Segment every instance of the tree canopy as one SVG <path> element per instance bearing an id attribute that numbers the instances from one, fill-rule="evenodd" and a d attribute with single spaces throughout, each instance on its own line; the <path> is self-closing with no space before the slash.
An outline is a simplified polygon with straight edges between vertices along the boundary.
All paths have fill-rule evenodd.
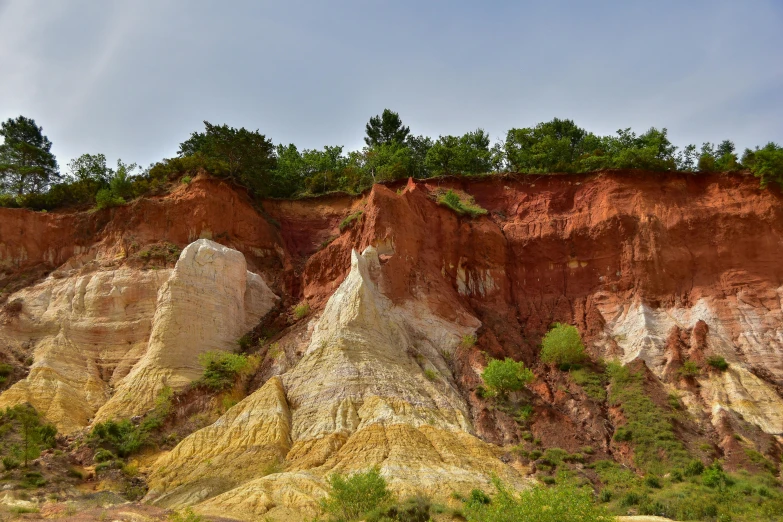
<path id="1" fill-rule="evenodd" d="M 446 175 L 465 176 L 505 172 L 535 174 L 592 172 L 607 169 L 641 169 L 649 171 L 721 172 L 749 169 L 765 187 L 771 183 L 783 185 L 783 150 L 776 143 L 745 150 L 740 161 L 734 143 L 729 139 L 717 143 L 690 144 L 680 149 L 670 141 L 667 129 L 650 128 L 639 135 L 629 127 L 603 137 L 578 126 L 573 120 L 557 118 L 529 127 L 512 128 L 496 142 L 481 128 L 458 135 L 441 135 L 438 139 L 412 134 L 398 113 L 386 108 L 381 114 L 371 117 L 365 127 L 365 147 L 347 152 L 341 144 L 301 150 L 294 144 L 276 144 L 258 131 L 204 122 L 204 130 L 194 132 L 180 144 L 177 157 L 164 159 L 139 172 L 134 164 L 119 163 L 116 169 L 109 168 L 103 154 L 84 154 L 68 163 L 68 174 L 61 180 L 50 142 L 33 120 L 23 116 L 3 122 L 0 132 L 5 141 L 0 146 L 0 205 L 45 209 L 67 204 L 96 204 L 100 208 L 124 204 L 128 199 L 144 194 L 161 193 L 172 179 L 203 171 L 246 188 L 255 197 L 286 198 L 340 191 L 356 194 L 376 183 L 412 177 L 421 178 Z"/>
<path id="2" fill-rule="evenodd" d="M 43 133 L 43 128 L 36 125 L 35 120 L 20 116 L 14 120 L 10 118 L 0 125 L 0 134 L 4 139 L 4 143 L 0 147 L 0 188 L 5 192 L 19 196 L 27 194 L 37 194 L 46 190 L 51 184 L 59 178 L 58 166 L 55 157 L 51 152 L 52 143 Z"/>

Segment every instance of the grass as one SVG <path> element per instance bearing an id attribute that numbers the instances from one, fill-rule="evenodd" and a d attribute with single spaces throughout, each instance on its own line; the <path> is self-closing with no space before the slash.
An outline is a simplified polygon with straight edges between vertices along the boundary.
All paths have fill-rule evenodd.
<path id="1" fill-rule="evenodd" d="M 603 402 L 607 400 L 606 383 L 606 375 L 602 373 L 597 373 L 587 368 L 583 367 L 569 372 L 575 383 L 581 387 L 590 398 L 599 402 Z"/>
<path id="2" fill-rule="evenodd" d="M 617 363 L 610 363 L 607 367 L 611 388 L 609 397 L 611 405 L 621 408 L 628 422 L 616 431 L 614 440 L 629 441 L 633 447 L 635 463 L 640 469 L 648 473 L 663 474 L 671 468 L 684 466 L 689 459 L 688 453 L 683 445 L 677 438 L 667 412 L 658 407 L 645 392 L 642 373 L 631 373 L 629 369 Z"/>
<path id="3" fill-rule="evenodd" d="M 468 215 L 472 217 L 476 217 L 487 214 L 487 210 L 476 204 L 473 197 L 463 192 L 459 193 L 451 189 L 440 193 L 436 197 L 437 203 L 450 209 L 459 215 Z"/>
<path id="4" fill-rule="evenodd" d="M 339 228 L 340 232 L 342 232 L 349 228 L 356 222 L 360 219 L 364 212 L 360 210 L 353 213 L 348 216 L 339 224 Z"/>
<path id="5" fill-rule="evenodd" d="M 294 317 L 298 320 L 302 319 L 310 313 L 310 304 L 306 301 L 304 301 L 294 306 L 293 311 Z"/>
<path id="6" fill-rule="evenodd" d="M 461 343 L 461 347 L 468 349 L 469 348 L 474 347 L 477 342 L 477 336 L 475 335 L 467 334 L 462 336 Z"/>
<path id="7" fill-rule="evenodd" d="M 698 365 L 694 361 L 688 360 L 683 365 L 679 370 L 679 374 L 684 377 L 689 378 L 696 377 L 701 371 Z"/>
<path id="8" fill-rule="evenodd" d="M 424 372 L 426 378 L 430 381 L 435 381 L 439 380 L 439 374 L 435 371 L 431 369 L 426 369 Z"/>

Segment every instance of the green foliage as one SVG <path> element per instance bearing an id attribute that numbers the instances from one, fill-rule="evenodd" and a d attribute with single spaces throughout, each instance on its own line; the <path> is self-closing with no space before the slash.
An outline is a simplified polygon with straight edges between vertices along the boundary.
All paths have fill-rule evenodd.
<path id="1" fill-rule="evenodd" d="M 461 347 L 468 349 L 474 347 L 477 342 L 477 336 L 470 334 L 464 334 L 461 340 Z"/>
<path id="2" fill-rule="evenodd" d="M 487 214 L 487 211 L 475 203 L 473 197 L 466 194 L 460 194 L 450 189 L 437 195 L 437 202 L 441 205 L 448 207 L 459 215 L 469 215 L 475 217 Z"/>
<path id="3" fill-rule="evenodd" d="M 606 378 L 605 374 L 595 372 L 587 368 L 580 368 L 569 372 L 575 383 L 582 387 L 587 395 L 594 400 L 601 402 L 605 401 L 607 396 L 606 387 Z"/>
<path id="4" fill-rule="evenodd" d="M 214 175 L 227 178 L 248 189 L 253 193 L 262 196 L 273 195 L 273 174 L 277 160 L 273 143 L 257 131 L 249 131 L 243 127 L 238 129 L 224 125 L 214 125 L 204 120 L 205 132 L 194 132 L 189 139 L 180 144 L 179 157 L 190 157 L 201 163 L 202 167 Z"/>
<path id="5" fill-rule="evenodd" d="M 729 365 L 725 359 L 721 356 L 712 356 L 707 359 L 708 365 L 722 372 L 728 369 Z"/>
<path id="6" fill-rule="evenodd" d="M 0 147 L 0 192 L 6 192 L 20 197 L 29 194 L 40 194 L 59 178 L 58 166 L 54 156 L 51 152 L 52 143 L 42 132 L 42 128 L 36 125 L 35 120 L 20 116 L 14 120 L 10 118 L 0 124 L 0 135 L 5 140 Z"/>
<path id="7" fill-rule="evenodd" d="M 426 497 L 417 496 L 409 498 L 402 502 L 393 504 L 389 506 L 381 506 L 367 513 L 364 517 L 365 522 L 427 522 L 431 520 L 430 515 L 430 511 L 438 511 Z"/>
<path id="8" fill-rule="evenodd" d="M 684 377 L 691 378 L 697 376 L 701 371 L 698 365 L 693 361 L 687 360 L 679 370 L 679 374 Z"/>
<path id="9" fill-rule="evenodd" d="M 91 440 L 101 445 L 106 445 L 114 449 L 116 454 L 124 458 L 140 450 L 147 441 L 148 437 L 148 433 L 132 423 L 128 418 L 118 421 L 111 420 L 96 424 L 93 429 L 90 436 Z"/>
<path id="10" fill-rule="evenodd" d="M 430 381 L 435 381 L 439 380 L 439 374 L 435 371 L 431 369 L 428 369 L 424 371 L 425 377 Z"/>
<path id="11" fill-rule="evenodd" d="M 762 148 L 756 147 L 755 150 L 746 149 L 743 155 L 742 161 L 743 165 L 747 166 L 756 177 L 760 178 L 762 187 L 766 187 L 770 183 L 776 183 L 783 188 L 783 148 L 775 143 L 770 142 Z"/>
<path id="12" fill-rule="evenodd" d="M 339 229 L 341 233 L 346 229 L 352 226 L 354 222 L 356 222 L 360 219 L 364 212 L 360 210 L 353 213 L 348 216 L 339 224 Z"/>
<path id="13" fill-rule="evenodd" d="M 301 319 L 308 315 L 310 311 L 310 306 L 307 301 L 303 301 L 295 306 L 293 310 L 294 315 L 297 320 Z"/>
<path id="14" fill-rule="evenodd" d="M 639 373 L 631 373 L 629 369 L 616 363 L 608 363 L 607 372 L 610 378 L 610 404 L 619 407 L 628 422 L 615 432 L 615 440 L 630 441 L 634 448 L 635 464 L 644 471 L 662 476 L 668 469 L 685 465 L 688 460 L 688 455 L 682 443 L 677 439 L 671 422 L 668 417 L 651 399 L 645 392 L 643 375 Z"/>
<path id="15" fill-rule="evenodd" d="M 542 361 L 548 363 L 553 363 L 559 365 L 573 365 L 583 362 L 587 356 L 578 330 L 573 326 L 560 323 L 556 323 L 542 339 L 542 349 L 540 355 Z"/>
<path id="16" fill-rule="evenodd" d="M 486 368 L 482 373 L 482 378 L 484 382 L 489 388 L 503 395 L 509 392 L 521 390 L 527 384 L 533 381 L 534 377 L 533 372 L 529 369 L 525 367 L 524 363 L 515 361 L 509 358 L 504 359 L 506 360 L 490 359 Z"/>
<path id="17" fill-rule="evenodd" d="M 475 522 L 609 522 L 614 519 L 609 515 L 604 506 L 595 504 L 591 491 L 564 486 L 536 487 L 516 493 L 509 490 L 495 478 L 494 483 L 498 491 L 495 497 L 488 503 L 467 501 L 465 505 L 465 511 L 468 521 Z"/>
<path id="18" fill-rule="evenodd" d="M 221 351 L 215 351 L 213 352 L 206 352 L 199 355 L 199 362 L 204 369 L 203 376 L 194 384 L 202 385 L 215 391 L 221 391 L 234 385 L 237 375 L 249 366 L 247 356 L 241 354 L 237 354 Z"/>
<path id="19" fill-rule="evenodd" d="M 354 474 L 348 477 L 338 474 L 331 475 L 328 480 L 330 488 L 328 496 L 322 503 L 322 508 L 334 522 L 346 522 L 360 519 L 367 513 L 373 510 L 389 504 L 393 501 L 393 496 L 387 488 L 386 481 L 380 474 L 378 468 L 374 468 L 368 471 Z"/>
<path id="20" fill-rule="evenodd" d="M 476 174 L 488 172 L 492 169 L 492 154 L 490 150 L 490 139 L 488 134 L 480 128 L 473 132 L 469 132 L 460 137 L 454 136 L 441 136 L 428 150 L 425 159 L 425 166 L 433 175 L 456 174 Z"/>
<path id="21" fill-rule="evenodd" d="M 366 131 L 365 143 L 370 147 L 394 143 L 400 144 L 405 142 L 410 132 L 409 127 L 403 126 L 402 121 L 399 114 L 388 109 L 385 109 L 381 115 L 372 117 L 366 125 L 365 131 Z"/>
<path id="22" fill-rule="evenodd" d="M 11 456 L 5 456 L 2 458 L 2 462 L 6 471 L 9 471 L 16 468 L 20 467 L 20 461 L 15 458 Z"/>
<path id="23" fill-rule="evenodd" d="M 693 459 L 686 465 L 684 472 L 685 476 L 689 476 L 688 477 L 701 475 L 704 472 L 705 468 L 704 464 L 699 460 Z"/>
<path id="24" fill-rule="evenodd" d="M 21 462 L 26 469 L 29 461 L 38 457 L 43 449 L 52 448 L 55 444 L 55 439 L 57 432 L 54 426 L 43 422 L 35 408 L 28 404 L 19 404 L 11 408 L 7 408 L 1 417 L 6 433 L 14 432 L 19 438 L 19 444 L 14 444 L 11 449 L 11 453 L 8 460 L 3 462 L 6 467 L 12 466 L 14 462 Z"/>

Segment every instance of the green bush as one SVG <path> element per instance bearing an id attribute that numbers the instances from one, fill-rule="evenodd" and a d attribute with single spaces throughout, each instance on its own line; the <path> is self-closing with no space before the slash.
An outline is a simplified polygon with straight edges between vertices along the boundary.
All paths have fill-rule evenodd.
<path id="1" fill-rule="evenodd" d="M 467 502 L 464 511 L 469 522 L 611 522 L 613 519 L 604 507 L 595 503 L 591 491 L 564 486 L 536 487 L 516 493 L 510 491 L 495 478 L 495 483 L 498 493 L 490 503 Z"/>
<path id="2" fill-rule="evenodd" d="M 98 463 L 115 460 L 118 457 L 114 453 L 109 450 L 103 449 L 99 449 L 94 456 L 94 461 Z"/>
<path id="3" fill-rule="evenodd" d="M 128 419 L 117 421 L 111 420 L 96 424 L 91 433 L 91 439 L 98 444 L 103 444 L 111 446 L 120 457 L 124 458 L 140 450 L 147 441 L 148 437 L 148 433 L 139 426 L 135 425 Z"/>
<path id="4" fill-rule="evenodd" d="M 367 513 L 373 510 L 389 504 L 393 501 L 393 496 L 387 488 L 385 479 L 381 476 L 378 468 L 374 468 L 368 471 L 354 474 L 348 477 L 338 474 L 331 475 L 328 480 L 330 488 L 327 498 L 322 501 L 322 508 L 330 517 L 334 521 L 346 522 L 360 519 Z"/>
<path id="5" fill-rule="evenodd" d="M 174 512 L 169 517 L 170 522 L 206 522 L 205 518 L 195 513 L 191 507 L 187 507 L 182 510 Z"/>
<path id="6" fill-rule="evenodd" d="M 9 471 L 13 469 L 20 467 L 20 461 L 11 456 L 3 456 L 2 460 L 5 470 Z"/>
<path id="7" fill-rule="evenodd" d="M 475 335 L 467 334 L 462 336 L 461 345 L 461 347 L 466 348 L 472 348 L 477 342 L 477 336 Z"/>
<path id="8" fill-rule="evenodd" d="M 196 385 L 202 385 L 213 390 L 218 391 L 228 388 L 234 385 L 237 375 L 242 371 L 247 368 L 249 364 L 246 356 L 242 354 L 236 354 L 220 351 L 206 352 L 199 355 L 199 362 L 204 369 L 203 375 L 196 383 Z"/>
<path id="9" fill-rule="evenodd" d="M 487 214 L 488 211 L 476 204 L 472 196 L 466 195 L 463 196 L 450 189 L 445 192 L 437 196 L 437 202 L 441 205 L 449 208 L 459 215 L 470 215 L 471 217 L 475 217 Z"/>
<path id="10" fill-rule="evenodd" d="M 684 472 L 685 476 L 691 477 L 700 475 L 704 472 L 705 468 L 704 464 L 699 460 L 694 459 L 689 462 L 685 468 Z"/>
<path id="11" fill-rule="evenodd" d="M 587 395 L 594 400 L 601 402 L 605 401 L 607 396 L 605 375 L 594 372 L 587 368 L 581 368 L 569 372 L 575 383 L 582 387 Z"/>
<path id="12" fill-rule="evenodd" d="M 360 219 L 364 212 L 360 210 L 353 213 L 348 216 L 339 224 L 339 229 L 341 233 L 346 229 L 350 227 L 356 222 Z"/>
<path id="13" fill-rule="evenodd" d="M 710 466 L 706 468 L 702 474 L 702 481 L 705 486 L 722 490 L 733 485 L 734 481 L 725 473 L 720 463 L 716 461 Z"/>
<path id="14" fill-rule="evenodd" d="M 110 189 L 106 188 L 98 191 L 96 195 L 96 205 L 98 209 L 102 209 L 120 206 L 125 204 L 125 199 L 113 193 Z"/>
<path id="15" fill-rule="evenodd" d="M 700 369 L 698 365 L 694 361 L 688 360 L 683 365 L 680 369 L 679 372 L 680 375 L 686 378 L 691 378 L 696 376 L 700 374 Z"/>
<path id="16" fill-rule="evenodd" d="M 720 371 L 724 371 L 728 369 L 729 365 L 725 359 L 721 356 L 712 356 L 707 359 L 708 365 Z"/>
<path id="17" fill-rule="evenodd" d="M 502 394 L 520 390 L 535 378 L 531 370 L 525 367 L 524 363 L 514 361 L 507 357 L 505 360 L 491 359 L 481 376 L 486 385 L 493 390 Z"/>
<path id="18" fill-rule="evenodd" d="M 542 347 L 540 355 L 542 361 L 548 363 L 553 363 L 559 365 L 572 365 L 581 363 L 586 359 L 587 355 L 578 330 L 573 326 L 560 323 L 556 323 L 542 339 Z"/>
<path id="19" fill-rule="evenodd" d="M 307 301 L 303 301 L 295 306 L 293 309 L 293 312 L 296 319 L 299 320 L 303 318 L 309 314 L 310 310 L 310 306 Z"/>

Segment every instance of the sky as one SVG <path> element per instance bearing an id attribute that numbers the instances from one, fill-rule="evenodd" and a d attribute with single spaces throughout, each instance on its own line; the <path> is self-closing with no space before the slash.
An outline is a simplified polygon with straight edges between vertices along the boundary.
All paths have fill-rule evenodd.
<path id="1" fill-rule="evenodd" d="M 348 151 L 361 148 L 367 119 L 387 108 L 397 111 L 412 133 L 436 136 L 484 129 L 497 141 L 512 127 L 528 127 L 555 117 L 573 119 L 578 125 L 601 135 L 629 127 L 640 133 L 652 126 L 668 128 L 671 141 L 678 145 L 732 139 L 740 150 L 773 141 L 783 144 L 783 0 L 597 1 L 334 1 L 69 0 L 0 0 L 0 120 L 23 115 L 35 119 L 50 139 L 63 172 L 70 159 L 89 152 L 144 165 L 176 154 L 180 142 L 203 127 L 202 120 L 260 131 L 276 143 L 294 143 L 301 149 L 343 144 Z"/>

